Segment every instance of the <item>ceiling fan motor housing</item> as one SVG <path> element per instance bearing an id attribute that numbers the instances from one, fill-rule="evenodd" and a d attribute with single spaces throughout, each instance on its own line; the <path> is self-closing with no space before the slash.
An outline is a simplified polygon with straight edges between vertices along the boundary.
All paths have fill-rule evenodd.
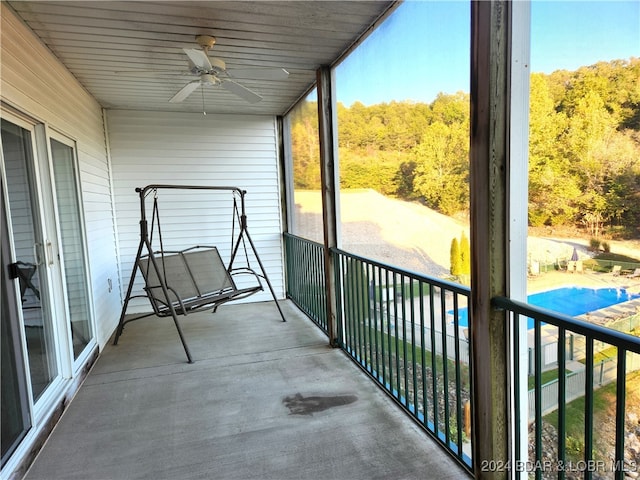
<path id="1" fill-rule="evenodd" d="M 205 73 L 200 75 L 200 80 L 202 84 L 208 84 L 216 86 L 221 84 L 222 82 L 218 77 L 212 74 L 209 74 Z"/>
<path id="2" fill-rule="evenodd" d="M 195 37 L 196 41 L 200 47 L 206 50 L 210 49 L 214 46 L 216 42 L 216 38 L 214 36 L 206 35 L 198 35 Z"/>
<path id="3" fill-rule="evenodd" d="M 202 68 L 202 67 L 195 64 L 190 60 L 189 61 L 190 72 L 195 75 L 199 75 L 207 73 L 209 74 L 218 75 L 226 71 L 226 64 L 222 59 L 214 57 L 209 57 L 208 60 L 211 65 L 211 69 Z"/>

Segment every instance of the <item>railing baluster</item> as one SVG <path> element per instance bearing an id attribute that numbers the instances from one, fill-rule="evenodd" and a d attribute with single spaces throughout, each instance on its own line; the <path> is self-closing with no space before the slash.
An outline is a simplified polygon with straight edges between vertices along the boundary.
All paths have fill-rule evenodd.
<path id="1" fill-rule="evenodd" d="M 372 266 L 372 283 L 373 281 L 372 290 L 372 295 L 374 322 L 373 332 L 374 338 L 375 365 L 376 376 L 380 377 L 379 354 L 379 345 L 378 322 L 378 318 L 380 313 L 377 300 L 377 294 L 379 291 L 379 267 Z"/>
<path id="2" fill-rule="evenodd" d="M 566 374 L 566 333 L 564 327 L 558 327 L 558 334 L 557 351 L 558 361 L 558 426 L 557 424 L 558 450 L 557 459 L 558 465 L 566 465 Z M 565 469 L 561 468 L 558 471 L 558 480 L 564 480 L 565 476 Z"/>
<path id="3" fill-rule="evenodd" d="M 414 293 L 414 283 L 412 278 L 409 285 L 410 309 L 411 333 L 411 358 L 412 378 L 413 400 L 414 413 L 417 414 L 418 410 L 418 392 L 417 383 L 416 348 L 415 316 Z"/>
<path id="4" fill-rule="evenodd" d="M 625 474 L 624 462 L 625 424 L 626 383 L 626 349 L 618 347 L 617 353 L 616 408 L 616 417 L 615 422 L 616 426 L 615 441 L 615 459 L 614 463 L 616 480 L 624 480 Z"/>
<path id="5" fill-rule="evenodd" d="M 520 382 L 524 380 L 520 376 L 520 314 L 513 314 L 512 319 L 513 333 L 513 337 L 514 387 L 515 423 L 515 453 L 514 451 L 515 465 L 518 466 L 522 465 L 527 460 L 521 457 L 521 416 L 523 412 L 521 412 Z M 528 416 L 528 410 L 525 414 Z M 515 478 L 520 478 L 516 476 Z"/>
<path id="6" fill-rule="evenodd" d="M 585 408 L 584 413 L 585 417 L 584 448 L 584 459 L 586 466 L 592 463 L 593 440 L 593 398 L 594 376 L 593 372 L 594 366 L 594 342 L 592 337 L 585 337 L 586 347 L 586 351 L 585 390 Z M 585 471 L 585 480 L 591 480 L 593 476 L 591 468 Z"/>
<path id="7" fill-rule="evenodd" d="M 367 307 L 365 304 L 365 296 L 368 296 L 368 286 L 365 285 L 365 278 L 364 263 L 358 260 L 357 263 L 358 266 L 356 271 L 357 279 L 358 304 L 357 321 L 359 335 L 360 361 L 364 368 L 367 369 L 367 354 L 366 337 Z"/>
<path id="8" fill-rule="evenodd" d="M 369 286 L 369 295 L 367 301 L 367 305 L 369 308 L 369 364 L 371 369 L 371 373 L 379 371 L 375 367 L 375 362 L 376 352 L 374 348 L 377 342 L 374 339 L 376 335 L 375 320 L 376 299 L 375 296 L 375 282 L 371 279 L 374 275 L 373 270 L 373 265 L 367 263 L 367 283 Z"/>
<path id="9" fill-rule="evenodd" d="M 398 333 L 399 330 L 398 325 L 397 283 L 397 276 L 396 272 L 393 272 L 393 276 L 394 308 L 394 337 L 395 355 L 396 387 L 396 395 L 399 399 L 401 392 L 401 381 L 400 358 L 399 360 L 400 353 Z"/>
<path id="10" fill-rule="evenodd" d="M 387 367 L 385 343 L 385 314 L 386 310 L 384 296 L 382 293 L 382 289 L 387 287 L 382 280 L 382 267 L 378 267 L 378 278 L 380 281 L 380 359 L 382 363 L 382 384 L 385 385 L 387 384 Z"/>
<path id="11" fill-rule="evenodd" d="M 462 390 L 461 383 L 460 349 L 459 326 L 458 294 L 454 293 L 453 323 L 454 327 L 454 358 L 456 359 L 455 366 L 455 383 L 456 405 L 457 437 L 456 441 L 460 454 L 461 452 L 463 442 L 462 438 L 463 428 L 463 421 L 461 391 Z"/>
<path id="12" fill-rule="evenodd" d="M 407 362 L 408 358 L 407 333 L 406 299 L 405 290 L 405 278 L 403 274 L 400 277 L 401 304 L 402 326 L 402 346 L 403 356 L 402 360 L 403 372 L 404 393 L 403 397 L 405 406 L 408 406 L 410 397 L 408 381 Z"/>
<path id="13" fill-rule="evenodd" d="M 542 453 L 542 432 L 543 428 L 542 421 L 541 372 L 542 371 L 541 350 L 541 328 L 540 321 L 536 319 L 534 326 L 534 336 L 535 378 L 535 461 L 535 465 L 541 465 Z M 536 480 L 542 479 L 542 470 L 536 467 L 535 472 Z"/>
<path id="14" fill-rule="evenodd" d="M 447 335 L 446 331 L 447 325 L 446 314 L 447 316 L 446 307 L 446 293 L 441 296 L 441 308 L 440 323 L 442 343 L 442 356 L 443 384 L 444 419 L 445 424 L 444 424 L 446 444 L 450 444 L 450 410 L 448 388 L 449 390 L 448 377 L 448 366 L 447 343 Z"/>
<path id="15" fill-rule="evenodd" d="M 422 411 L 423 413 L 423 424 L 428 427 L 428 400 L 427 389 L 426 368 L 426 355 L 425 332 L 425 328 L 424 321 L 425 317 L 424 312 L 424 302 L 425 300 L 423 294 L 424 284 L 421 280 L 419 284 L 420 288 L 420 316 L 421 322 L 420 326 L 421 354 L 421 369 L 422 389 L 423 399 L 422 403 L 423 407 Z"/>
<path id="16" fill-rule="evenodd" d="M 387 291 L 387 335 L 387 344 L 389 380 L 388 381 L 388 389 L 391 390 L 393 389 L 393 372 L 392 351 L 391 328 L 391 306 L 389 296 L 392 290 L 389 286 L 390 277 L 390 273 L 388 269 L 385 269 L 385 283 Z"/>
<path id="17" fill-rule="evenodd" d="M 435 304 L 433 290 L 430 296 L 430 325 L 431 333 L 430 331 L 431 343 L 431 360 L 432 382 L 432 398 L 434 431 L 437 435 L 439 431 L 438 416 L 438 404 L 437 377 L 436 348 L 435 317 Z M 439 290 L 441 296 L 445 294 L 441 286 Z"/>
<path id="18" fill-rule="evenodd" d="M 319 285 L 323 285 L 322 278 L 324 274 L 324 255 L 322 251 L 316 249 L 315 254 L 315 264 L 313 270 L 315 272 L 314 295 L 318 307 L 319 317 L 318 321 L 322 324 L 325 330 L 328 328 L 327 321 L 327 306 L 324 295 L 322 295 L 318 287 Z"/>

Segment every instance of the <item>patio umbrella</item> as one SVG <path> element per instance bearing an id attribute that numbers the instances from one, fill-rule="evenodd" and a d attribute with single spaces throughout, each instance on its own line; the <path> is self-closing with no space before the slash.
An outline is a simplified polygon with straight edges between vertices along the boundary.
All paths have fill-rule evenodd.
<path id="1" fill-rule="evenodd" d="M 575 248 L 574 246 L 573 251 L 571 258 L 571 261 L 577 261 L 578 259 L 578 255 L 576 247 Z"/>

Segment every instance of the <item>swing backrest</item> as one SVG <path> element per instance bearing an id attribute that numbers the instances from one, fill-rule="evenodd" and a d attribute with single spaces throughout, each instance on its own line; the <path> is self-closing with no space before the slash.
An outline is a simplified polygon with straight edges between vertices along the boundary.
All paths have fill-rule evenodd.
<path id="1" fill-rule="evenodd" d="M 208 294 L 212 292 L 220 292 L 236 288 L 232 278 L 229 274 L 216 247 L 194 250 L 182 253 L 188 267 L 193 276 L 196 286 L 199 291 L 200 296 Z"/>
<path id="2" fill-rule="evenodd" d="M 177 302 L 182 302 L 186 308 L 189 303 L 205 298 L 210 298 L 220 295 L 225 295 L 237 289 L 224 264 L 216 247 L 193 247 L 184 251 L 168 252 L 156 252 L 154 256 L 159 272 L 154 267 L 149 255 L 140 257 L 138 264 L 146 282 L 146 290 L 151 301 L 161 310 L 167 306 L 167 302 L 161 286 L 163 279 L 169 293 L 169 302 L 173 304 Z"/>

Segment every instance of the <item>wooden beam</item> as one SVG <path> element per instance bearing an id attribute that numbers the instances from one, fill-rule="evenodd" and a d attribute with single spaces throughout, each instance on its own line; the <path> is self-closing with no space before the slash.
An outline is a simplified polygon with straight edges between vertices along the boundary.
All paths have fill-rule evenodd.
<path id="1" fill-rule="evenodd" d="M 339 177 L 336 150 L 337 140 L 334 135 L 336 118 L 332 72 L 331 67 L 325 66 L 317 70 L 318 121 L 319 125 L 321 173 L 323 216 L 325 279 L 327 290 L 327 324 L 330 346 L 338 346 L 338 336 L 336 316 L 337 303 L 336 298 L 335 272 L 331 248 L 338 247 L 339 235 L 338 205 L 339 201 Z"/>
<path id="2" fill-rule="evenodd" d="M 473 361 L 472 377 L 473 391 L 473 470 L 476 479 L 500 479 L 508 477 L 509 445 L 509 374 L 508 333 L 505 314 L 491 307 L 490 301 L 493 296 L 506 294 L 508 272 L 507 241 L 508 149 L 509 89 L 509 42 L 510 6 L 507 1 L 473 1 L 472 5 L 471 62 L 471 243 L 472 253 L 471 304 L 473 315 L 471 330 Z M 505 468 L 485 468 L 492 465 Z"/>

